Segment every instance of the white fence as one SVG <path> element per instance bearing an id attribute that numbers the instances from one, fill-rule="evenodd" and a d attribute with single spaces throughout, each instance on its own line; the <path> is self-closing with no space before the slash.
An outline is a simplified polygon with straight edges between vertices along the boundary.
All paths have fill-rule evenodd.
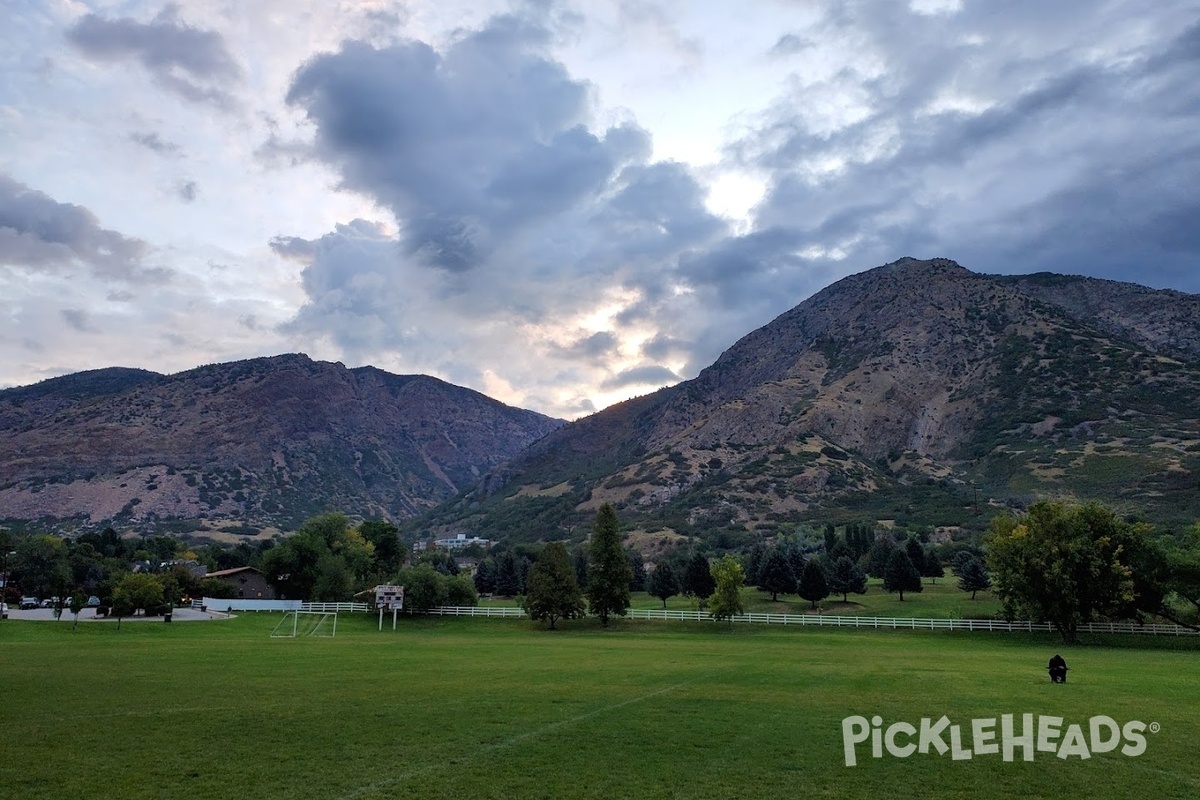
<path id="1" fill-rule="evenodd" d="M 290 611 L 301 610 L 303 603 L 297 600 L 271 600 L 236 598 L 231 599 L 203 597 L 201 601 L 202 605 L 213 611 L 221 612 L 230 611 Z"/>
<path id="2" fill-rule="evenodd" d="M 372 606 L 365 603 L 349 602 L 332 603 L 310 602 L 305 602 L 300 605 L 299 610 L 313 612 L 333 613 L 366 612 L 372 610 Z"/>
<path id="3" fill-rule="evenodd" d="M 843 616 L 839 615 L 801 615 L 750 613 L 736 616 L 731 620 L 736 623 L 912 630 L 945 630 L 979 632 L 1055 632 L 1052 624 L 1024 621 L 935 619 Z M 1141 634 L 1159 635 L 1200 635 L 1200 631 L 1176 625 L 1162 624 L 1141 625 L 1130 622 L 1090 623 L 1079 626 L 1079 633 Z M 442 616 L 505 618 L 519 618 L 527 616 L 523 609 L 512 607 L 437 607 L 426 613 Z M 630 609 L 628 617 L 635 619 L 713 622 L 709 612 L 700 610 Z"/>

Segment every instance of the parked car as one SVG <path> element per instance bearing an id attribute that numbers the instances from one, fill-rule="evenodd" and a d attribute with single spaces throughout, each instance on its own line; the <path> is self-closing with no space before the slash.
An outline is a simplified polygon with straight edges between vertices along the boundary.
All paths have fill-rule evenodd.
<path id="1" fill-rule="evenodd" d="M 86 607 L 93 608 L 99 607 L 101 603 L 100 599 L 96 596 L 90 596 L 87 600 Z"/>
<path id="2" fill-rule="evenodd" d="M 35 597 L 21 597 L 19 604 L 19 609 L 24 610 L 35 609 L 39 607 L 39 599 Z"/>

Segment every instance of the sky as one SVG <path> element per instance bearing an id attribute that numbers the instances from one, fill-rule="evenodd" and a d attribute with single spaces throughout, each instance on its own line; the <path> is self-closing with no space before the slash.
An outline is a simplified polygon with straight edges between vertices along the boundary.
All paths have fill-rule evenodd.
<path id="1" fill-rule="evenodd" d="M 426 373 L 553 416 L 573 418 L 696 375 L 731 344 L 839 278 L 905 257 L 948 257 L 977 272 L 1012 274 L 1048 270 L 1200 293 L 1200 6 L 1193 0 L 746 0 L 321 0 L 193 0 L 174 4 L 133 0 L 3 0 L 5 23 L 0 29 L 0 388 L 111 365 L 171 373 L 205 364 L 288 352 L 402 373 Z"/>

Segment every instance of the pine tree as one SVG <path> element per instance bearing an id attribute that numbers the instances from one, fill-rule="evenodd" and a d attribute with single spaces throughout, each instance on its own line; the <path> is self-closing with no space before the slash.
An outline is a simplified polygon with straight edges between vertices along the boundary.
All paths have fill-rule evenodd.
<path id="1" fill-rule="evenodd" d="M 796 591 L 796 577 L 789 559 L 780 547 L 774 547 L 767 554 L 760 571 L 759 580 L 757 584 L 758 588 L 771 593 L 773 602 L 777 601 L 778 593 L 788 594 Z"/>
<path id="2" fill-rule="evenodd" d="M 936 550 L 931 547 L 925 550 L 924 559 L 924 568 L 921 573 L 922 577 L 926 577 L 930 578 L 933 584 L 936 584 L 936 579 L 944 576 L 944 567 L 941 559 L 938 555 Z"/>
<path id="3" fill-rule="evenodd" d="M 587 583 L 587 577 L 588 557 L 586 544 L 577 544 L 573 553 L 573 565 L 576 575 L 577 582 L 581 589 L 586 589 Z"/>
<path id="4" fill-rule="evenodd" d="M 905 543 L 905 551 L 917 572 L 919 576 L 924 576 L 926 571 L 925 552 L 919 540 L 914 537 L 909 537 Z"/>
<path id="5" fill-rule="evenodd" d="M 513 597 L 520 594 L 520 585 L 516 560 L 512 550 L 505 550 L 498 560 L 494 590 L 495 594 L 503 596 Z"/>
<path id="6" fill-rule="evenodd" d="M 750 550 L 745 568 L 746 580 L 750 585 L 759 586 L 761 579 L 762 569 L 768 553 L 768 549 L 760 541 L 755 543 Z"/>
<path id="7" fill-rule="evenodd" d="M 558 541 L 547 545 L 530 571 L 527 589 L 523 602 L 523 607 L 533 620 L 548 619 L 551 630 L 555 630 L 557 619 L 570 619 L 583 616 L 585 605 L 582 592 L 578 586 L 573 565 L 564 545 Z"/>
<path id="8" fill-rule="evenodd" d="M 659 599 L 663 602 L 663 607 L 666 608 L 666 601 L 680 592 L 680 584 L 669 562 L 664 560 L 659 562 L 649 576 L 647 589 L 650 595 Z"/>
<path id="9" fill-rule="evenodd" d="M 841 556 L 836 561 L 828 577 L 828 582 L 831 593 L 843 595 L 843 602 L 848 602 L 848 593 L 865 594 L 867 590 L 867 577 L 861 568 L 847 556 Z"/>
<path id="10" fill-rule="evenodd" d="M 884 576 L 884 589 L 888 592 L 898 592 L 900 601 L 904 601 L 903 594 L 905 590 L 920 593 L 923 588 L 920 575 L 912 563 L 904 549 L 894 548 L 887 565 Z"/>
<path id="11" fill-rule="evenodd" d="M 645 591 L 646 587 L 646 579 L 645 564 L 641 555 L 633 551 L 627 551 L 626 556 L 628 560 L 631 572 L 631 578 L 629 586 L 630 592 L 638 592 Z"/>
<path id="12" fill-rule="evenodd" d="M 877 578 L 884 578 L 889 563 L 892 556 L 897 549 L 889 534 L 882 534 L 869 549 L 866 556 L 865 571 L 869 576 Z"/>
<path id="13" fill-rule="evenodd" d="M 607 626 L 610 615 L 624 616 L 630 607 L 630 593 L 631 569 L 620 542 L 619 522 L 615 510 L 606 502 L 598 511 L 589 548 L 588 585 L 586 592 L 590 613 L 600 617 L 603 626 Z"/>
<path id="14" fill-rule="evenodd" d="M 802 598 L 810 601 L 813 609 L 817 608 L 817 603 L 829 596 L 830 592 L 824 572 L 816 558 L 810 558 L 805 565 L 799 579 L 797 592 Z"/>
<path id="15" fill-rule="evenodd" d="M 703 602 L 715 591 L 715 582 L 712 576 L 708 559 L 699 552 L 692 555 L 687 564 L 682 583 L 682 589 L 685 594 L 692 596 Z"/>
<path id="16" fill-rule="evenodd" d="M 958 586 L 962 591 L 971 591 L 971 599 L 975 600 L 977 590 L 988 590 L 991 586 L 990 575 L 985 564 L 977 558 L 973 557 L 964 561 L 960 570 Z"/>
<path id="17" fill-rule="evenodd" d="M 827 555 L 831 555 L 838 542 L 838 538 L 833 524 L 827 523 L 824 527 L 823 531 L 824 545 L 824 551 Z"/>
<path id="18" fill-rule="evenodd" d="M 473 579 L 476 590 L 480 595 L 489 594 L 495 591 L 497 572 L 496 562 L 490 557 L 482 559 L 478 564 Z"/>

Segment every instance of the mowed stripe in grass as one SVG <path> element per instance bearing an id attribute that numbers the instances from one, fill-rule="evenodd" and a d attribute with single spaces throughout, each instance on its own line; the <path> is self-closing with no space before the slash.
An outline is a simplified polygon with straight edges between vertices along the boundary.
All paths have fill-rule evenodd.
<path id="1" fill-rule="evenodd" d="M 85 625 L 72 633 L 65 624 L 0 624 L 0 731 L 0 797 L 245 798 L 790 797 L 1126 797 L 1135 792 L 1180 798 L 1200 796 L 1200 770 L 1192 756 L 1197 728 L 1197 651 L 1187 642 L 1127 638 L 1064 651 L 1073 669 L 1067 686 L 1050 686 L 1044 662 L 1059 646 L 1052 637 L 821 630 L 622 621 L 604 631 L 592 620 L 570 622 L 561 633 L 542 631 L 526 621 L 405 619 L 399 631 L 376 631 L 373 617 L 341 615 L 337 639 L 271 640 L 272 615 L 247 615 L 225 623 Z M 1108 753 L 1083 761 L 1039 753 L 1034 764 L 1006 763 L 994 755 L 954 763 L 948 756 L 872 759 L 860 745 L 858 767 L 844 767 L 840 723 L 849 714 L 880 715 L 888 722 L 949 715 L 969 735 L 970 719 L 1005 713 L 1055 714 L 1084 725 L 1093 713 L 1162 725 L 1139 759 Z"/>

